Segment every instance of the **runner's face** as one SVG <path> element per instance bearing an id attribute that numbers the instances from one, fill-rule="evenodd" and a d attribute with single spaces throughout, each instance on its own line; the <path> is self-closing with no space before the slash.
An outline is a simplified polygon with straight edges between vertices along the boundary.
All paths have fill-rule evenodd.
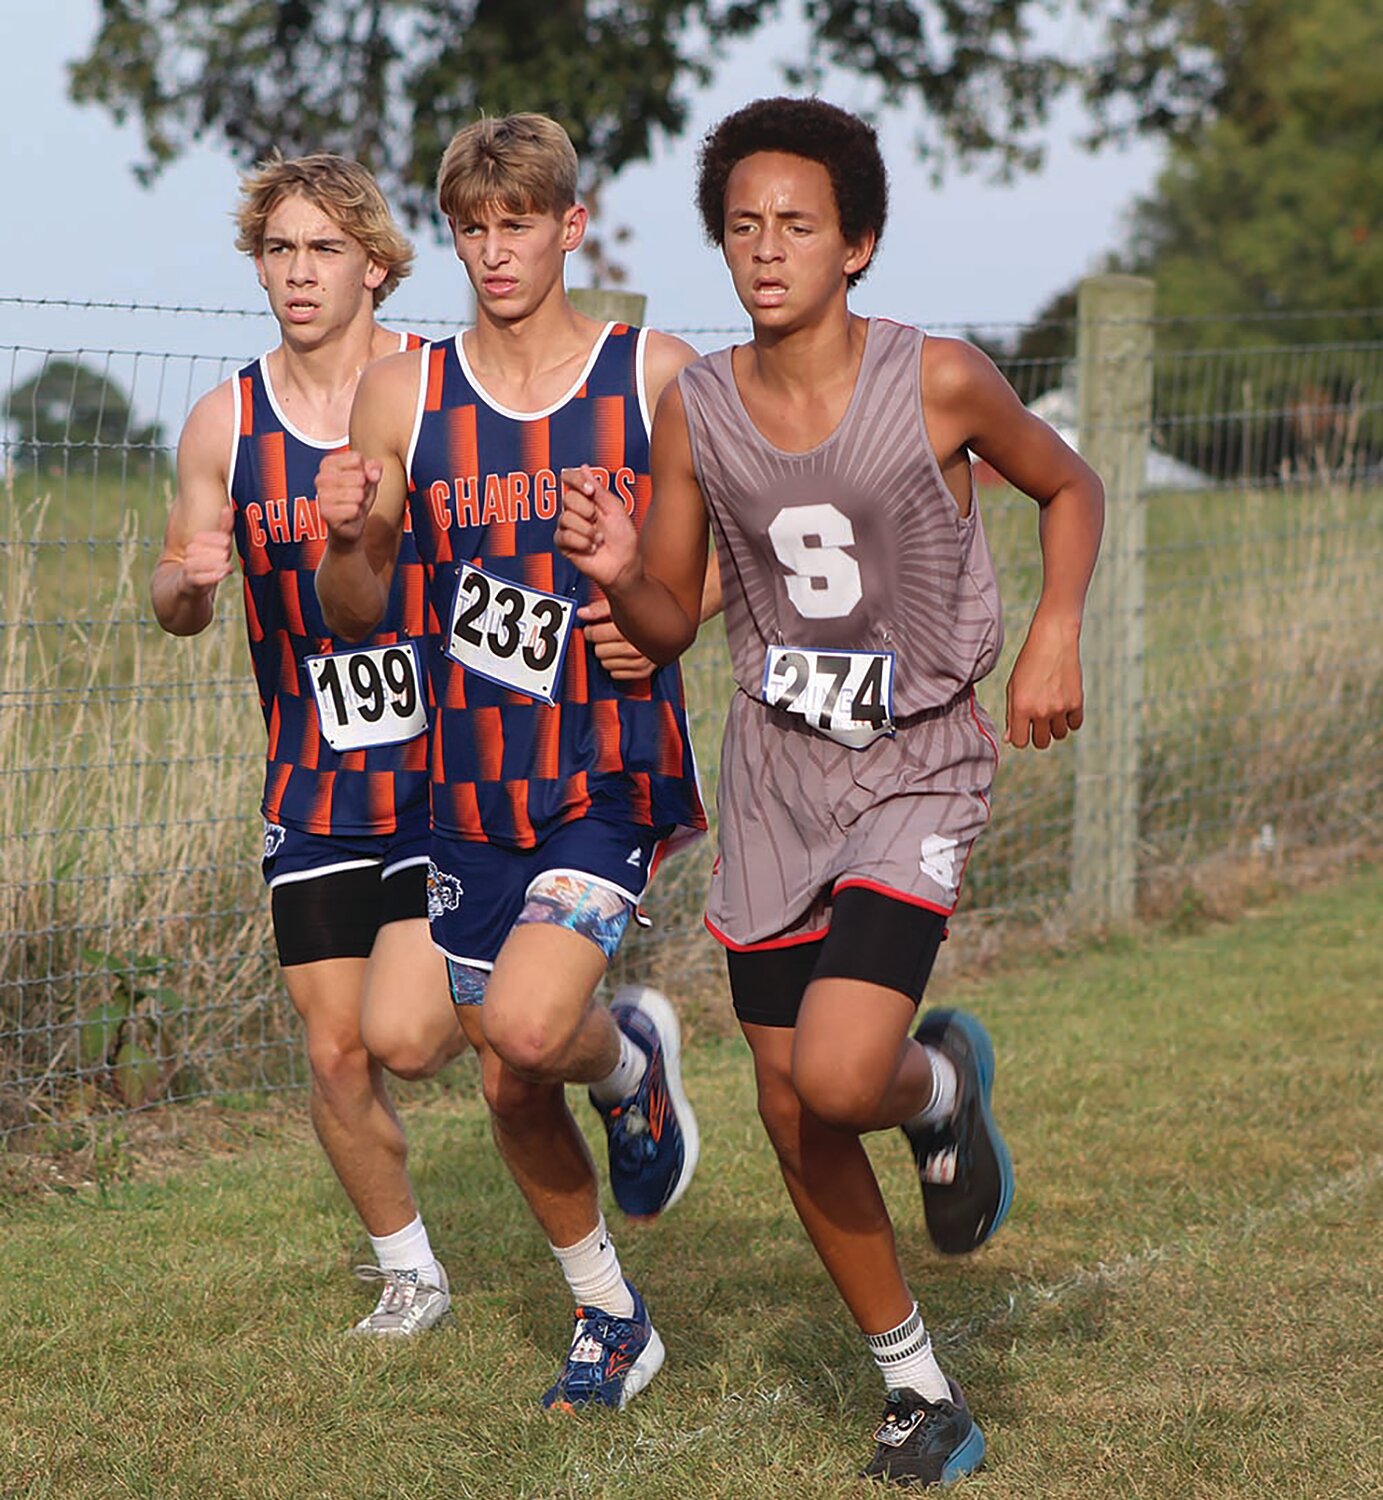
<path id="1" fill-rule="evenodd" d="M 849 276 L 867 264 L 873 245 L 873 235 L 853 247 L 843 236 L 829 174 L 821 163 L 783 152 L 759 152 L 745 158 L 733 167 L 726 185 L 723 252 L 738 296 L 757 328 L 782 330 L 810 322 L 844 298 Z"/>
<path id="2" fill-rule="evenodd" d="M 564 258 L 582 242 L 586 219 L 585 209 L 576 204 L 559 214 L 543 212 L 514 212 L 499 205 L 489 205 L 469 218 L 451 220 L 455 249 L 471 280 L 479 309 L 505 322 L 527 315 L 563 284 Z"/>
<path id="3" fill-rule="evenodd" d="M 303 341 L 345 326 L 365 312 L 373 316 L 373 290 L 385 279 L 386 269 L 370 259 L 363 246 L 313 203 L 298 194 L 279 201 L 266 220 L 262 252 L 254 258 L 260 281 L 268 294 L 271 309 L 283 329 Z"/>

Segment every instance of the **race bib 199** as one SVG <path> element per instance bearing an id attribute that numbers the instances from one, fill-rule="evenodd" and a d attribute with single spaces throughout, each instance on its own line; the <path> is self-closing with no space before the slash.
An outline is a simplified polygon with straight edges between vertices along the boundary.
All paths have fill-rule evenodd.
<path id="1" fill-rule="evenodd" d="M 306 658 L 305 663 L 316 701 L 321 733 L 333 750 L 340 752 L 406 742 L 425 730 L 427 721 L 418 650 L 412 641 L 348 650 Z"/>
<path id="2" fill-rule="evenodd" d="M 831 651 L 802 647 L 772 646 L 767 650 L 761 696 L 765 704 L 799 715 L 814 729 L 851 748 L 863 748 L 881 736 L 893 734 L 893 674 L 895 657 L 893 652 Z"/>
<path id="3" fill-rule="evenodd" d="M 557 596 L 493 576 L 469 564 L 461 564 L 447 631 L 445 654 L 473 672 L 504 687 L 552 704 L 556 701 L 556 689 L 565 656 L 575 609 L 575 599 Z"/>

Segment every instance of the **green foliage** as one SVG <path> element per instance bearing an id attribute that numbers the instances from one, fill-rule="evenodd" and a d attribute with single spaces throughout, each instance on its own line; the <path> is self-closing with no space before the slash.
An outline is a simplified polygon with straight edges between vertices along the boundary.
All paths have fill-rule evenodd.
<path id="1" fill-rule="evenodd" d="M 82 1015 L 77 1024 L 78 1052 L 83 1068 L 108 1071 L 109 1084 L 121 1103 L 135 1109 L 159 1095 L 168 1080 L 163 1069 L 169 1023 L 183 1011 L 184 1003 L 180 994 L 156 981 L 170 965 L 167 960 L 85 948 L 82 957 L 110 978 L 110 993 Z"/>
<path id="2" fill-rule="evenodd" d="M 1320 0 L 1136 0 L 1120 0 L 1112 6 L 1101 0 L 1078 0 L 1082 14 L 1105 18 L 1105 45 L 1089 65 L 1084 93 L 1099 123 L 1091 138 L 1095 143 L 1126 138 L 1135 131 L 1162 136 L 1174 142 L 1194 142 L 1215 119 L 1263 120 L 1270 112 L 1264 98 L 1273 72 L 1286 58 L 1281 22 L 1285 12 L 1318 9 Z"/>
<path id="3" fill-rule="evenodd" d="M 1050 298 L 1037 312 L 1032 321 L 1008 339 L 987 338 L 981 331 L 971 330 L 966 336 L 991 357 L 1023 401 L 1029 401 L 1051 388 L 1062 384 L 1076 351 L 1078 285 L 1073 285 Z"/>
<path id="4" fill-rule="evenodd" d="M 82 1067 L 86 1069 L 106 1066 L 116 1050 L 120 1033 L 129 1014 L 128 1004 L 122 1000 L 105 999 L 87 1011 L 78 1023 L 78 1053 Z"/>
<path id="5" fill-rule="evenodd" d="M 1203 99 L 1205 113 L 1196 131 L 1169 127 L 1170 157 L 1151 194 L 1136 206 L 1126 248 L 1109 259 L 1108 268 L 1147 275 L 1157 283 L 1158 356 L 1155 411 L 1161 445 L 1196 467 L 1223 478 L 1341 477 L 1373 468 L 1383 456 L 1383 371 L 1377 351 L 1383 320 L 1383 114 L 1376 76 L 1383 51 L 1383 10 L 1372 0 L 1242 0 L 1238 5 L 1188 8 L 1184 34 L 1219 57 L 1219 85 Z M 1030 397 L 1035 370 L 1074 355 L 1076 286 L 1056 295 L 1016 342 L 985 346 L 1022 394 Z M 1372 310 L 1372 315 L 1341 317 L 1345 310 Z M 1274 362 L 1272 350 L 1297 351 Z"/>
<path id="6" fill-rule="evenodd" d="M 48 359 L 40 372 L 10 390 L 4 406 L 4 418 L 16 427 L 15 459 L 21 463 L 35 463 L 42 467 L 66 466 L 74 453 L 89 454 L 94 461 L 99 450 L 117 448 L 132 455 L 137 462 L 150 463 L 161 440 L 160 424 L 136 425 L 129 398 L 115 380 L 81 361 L 63 358 Z"/>
<path id="7" fill-rule="evenodd" d="M 706 79 L 706 62 L 694 49 L 744 28 L 766 6 L 701 0 L 643 0 L 623 7 L 566 0 L 277 0 L 102 0 L 100 29 L 88 54 L 71 68 L 71 96 L 141 120 L 147 156 L 137 173 L 148 182 L 193 142 L 208 134 L 220 137 L 243 164 L 278 148 L 288 155 L 329 148 L 354 156 L 373 169 L 410 220 L 432 214 L 432 184 L 441 150 L 458 126 L 481 112 L 545 111 L 565 121 L 589 169 L 601 176 L 649 154 L 654 132 L 677 133 L 687 120 L 686 86 Z"/>
<path id="8" fill-rule="evenodd" d="M 440 151 L 455 129 L 483 111 L 539 110 L 565 123 L 594 183 L 647 156 L 657 135 L 678 135 L 688 122 L 688 90 L 708 81 L 726 39 L 750 36 L 782 13 L 778 0 L 301 0 L 101 0 L 101 24 L 87 54 L 71 65 L 70 95 L 141 123 L 147 157 L 136 171 L 147 182 L 198 139 L 219 138 L 245 163 L 277 147 L 290 155 L 325 148 L 352 155 L 369 165 L 412 222 L 432 214 L 431 187 Z M 1112 140 L 1142 131 L 1185 138 L 1255 86 L 1242 61 L 1258 7 L 1198 0 L 1170 7 L 1166 0 L 1078 0 L 1077 8 L 1091 23 L 1087 56 L 1072 56 L 1066 37 L 1036 28 L 1056 7 L 1054 0 L 953 0 L 938 6 L 904 0 L 799 0 L 808 38 L 806 53 L 762 86 L 819 89 L 832 68 L 868 79 L 880 104 L 906 107 L 918 122 L 918 149 L 925 159 L 995 164 L 1001 176 L 1042 162 L 1042 128 L 1058 93 L 1074 89 L 1097 114 L 1091 140 Z"/>
<path id="9" fill-rule="evenodd" d="M 1203 136 L 1175 146 L 1153 194 L 1136 209 L 1130 248 L 1131 266 L 1157 281 L 1159 316 L 1172 320 L 1158 338 L 1161 352 L 1181 358 L 1162 367 L 1157 403 L 1174 451 L 1198 466 L 1256 477 L 1302 472 L 1344 474 L 1373 466 L 1383 452 L 1383 372 L 1375 349 L 1342 350 L 1341 309 L 1375 309 L 1361 324 L 1366 340 L 1383 334 L 1383 116 L 1377 80 L 1383 48 L 1383 11 L 1371 0 L 1294 0 L 1243 7 L 1256 15 L 1252 76 Z M 1314 358 L 1271 368 L 1263 349 L 1314 346 Z M 1216 385 L 1216 378 L 1233 373 L 1225 348 L 1245 350 L 1235 388 Z M 1237 407 L 1243 418 L 1227 426 L 1210 414 Z"/>
<path id="10" fill-rule="evenodd" d="M 135 1039 L 122 1044 L 112 1062 L 112 1078 L 116 1093 L 130 1108 L 137 1108 L 151 1100 L 159 1090 L 160 1065 L 156 1056 L 143 1044 Z"/>
<path id="11" fill-rule="evenodd" d="M 1383 11 L 1371 0 L 1299 0 L 1249 8 L 1263 12 L 1256 86 L 1196 139 L 1175 147 L 1153 195 L 1137 210 L 1131 252 L 1136 267 L 1157 278 L 1160 314 L 1228 318 L 1245 313 L 1321 311 L 1383 306 L 1383 113 L 1378 86 L 1378 59 L 1383 56 Z M 1295 342 L 1337 336 L 1330 319 L 1296 324 Z M 1244 342 L 1263 338 L 1263 326 L 1249 323 L 1237 335 Z"/>

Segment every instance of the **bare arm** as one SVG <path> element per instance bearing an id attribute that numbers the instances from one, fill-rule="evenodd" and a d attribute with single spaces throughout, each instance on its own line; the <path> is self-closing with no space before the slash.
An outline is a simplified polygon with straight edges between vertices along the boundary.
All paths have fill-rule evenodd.
<path id="1" fill-rule="evenodd" d="M 718 553 L 712 549 L 708 558 L 703 589 L 700 617 L 701 624 L 713 618 L 723 610 L 724 606 L 723 592 Z"/>
<path id="2" fill-rule="evenodd" d="M 634 681 L 649 677 L 656 665 L 626 639 L 613 620 L 609 600 L 602 595 L 580 610 L 587 640 L 593 644 L 596 656 L 607 672 L 617 681 Z M 699 622 L 703 624 L 723 611 L 723 597 L 717 552 L 712 550 L 708 556 Z"/>
<path id="3" fill-rule="evenodd" d="M 686 419 L 679 387 L 668 383 L 659 402 L 652 437 L 653 498 L 641 532 L 637 533 L 619 501 L 584 468 L 563 472 L 563 507 L 557 532 L 558 545 L 565 555 L 604 589 L 616 624 L 629 641 L 656 663 L 671 662 L 693 643 L 702 615 L 708 547 L 707 511 L 693 469 Z"/>
<path id="4" fill-rule="evenodd" d="M 156 618 L 166 632 L 184 636 L 200 633 L 212 621 L 217 585 L 232 572 L 234 513 L 229 499 L 227 466 L 231 442 L 234 409 L 232 389 L 226 382 L 198 400 L 186 422 L 179 443 L 177 461 L 177 492 L 166 524 L 162 548 L 151 581 L 151 600 Z"/>
<path id="5" fill-rule="evenodd" d="M 927 339 L 923 354 L 923 394 L 928 430 L 942 468 L 963 448 L 968 448 L 1040 505 L 1039 536 L 1043 565 L 1043 583 L 1037 607 L 1008 684 L 1005 739 L 1016 747 L 1044 748 L 1078 728 L 1083 720 L 1083 692 L 1079 645 L 1086 596 L 1098 553 L 1103 526 L 1104 494 L 1098 474 L 1045 423 L 1028 411 L 1000 373 L 982 352 L 956 339 Z"/>
<path id="6" fill-rule="evenodd" d="M 656 664 L 626 639 L 613 619 L 609 602 L 605 597 L 597 597 L 579 611 L 587 640 L 592 644 L 597 660 L 616 681 L 638 681 L 652 674 Z M 647 338 L 644 366 L 645 390 L 650 406 L 655 410 L 664 390 L 682 368 L 696 358 L 696 351 L 680 339 L 650 329 Z M 714 580 L 716 608 L 720 608 L 718 574 L 708 570 L 708 589 Z M 703 610 L 703 619 L 710 616 Z"/>
<path id="7" fill-rule="evenodd" d="M 684 367 L 696 360 L 697 352 L 683 340 L 651 329 L 648 334 L 645 357 L 645 384 L 649 410 L 656 414 L 665 391 Z"/>
<path id="8" fill-rule="evenodd" d="M 357 642 L 373 633 L 386 613 L 402 528 L 407 494 L 406 455 L 420 374 L 421 352 L 411 351 L 382 360 L 363 371 L 352 406 L 349 448 L 328 454 L 317 473 L 317 499 L 329 537 L 316 573 L 316 588 L 325 621 L 334 634 Z"/>

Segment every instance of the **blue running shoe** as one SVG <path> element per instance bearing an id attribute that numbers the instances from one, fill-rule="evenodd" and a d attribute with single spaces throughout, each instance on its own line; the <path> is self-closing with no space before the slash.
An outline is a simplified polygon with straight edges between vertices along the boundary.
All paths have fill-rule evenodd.
<path id="1" fill-rule="evenodd" d="M 609 1010 L 624 1035 L 646 1055 L 646 1070 L 635 1092 L 615 1105 L 602 1105 L 592 1094 L 591 1101 L 603 1119 L 607 1131 L 611 1188 L 617 1205 L 630 1218 L 649 1220 L 678 1201 L 694 1174 L 699 1155 L 699 1134 L 696 1119 L 682 1087 L 680 1072 L 680 1026 L 674 1009 L 662 994 L 645 986 L 626 986 L 616 994 Z"/>
<path id="2" fill-rule="evenodd" d="M 928 1232 L 937 1250 L 944 1254 L 964 1254 L 979 1248 L 1001 1227 L 1010 1206 L 1015 1178 L 1010 1153 L 993 1119 L 990 1102 L 995 1063 L 992 1043 L 984 1026 L 973 1016 L 960 1010 L 931 1010 L 924 1015 L 914 1034 L 916 1041 L 935 1047 L 954 1062 L 959 1080 L 956 1110 L 947 1120 L 930 1126 L 907 1122 L 902 1126 L 918 1168 Z"/>
<path id="3" fill-rule="evenodd" d="M 665 1348 L 648 1315 L 643 1300 L 631 1283 L 625 1282 L 634 1299 L 634 1313 L 628 1318 L 617 1317 L 599 1309 L 578 1307 L 575 1314 L 575 1330 L 564 1368 L 551 1389 L 541 1398 L 544 1408 L 570 1411 L 582 1406 L 599 1405 L 619 1409 L 645 1388 L 664 1362 Z"/>
<path id="4" fill-rule="evenodd" d="M 903 1487 L 928 1487 L 944 1485 L 976 1470 L 983 1462 L 986 1446 L 981 1429 L 975 1424 L 959 1387 L 948 1379 L 952 1399 L 930 1402 L 908 1388 L 888 1392 L 883 1420 L 875 1433 L 877 1452 L 864 1471 L 864 1475 Z"/>

